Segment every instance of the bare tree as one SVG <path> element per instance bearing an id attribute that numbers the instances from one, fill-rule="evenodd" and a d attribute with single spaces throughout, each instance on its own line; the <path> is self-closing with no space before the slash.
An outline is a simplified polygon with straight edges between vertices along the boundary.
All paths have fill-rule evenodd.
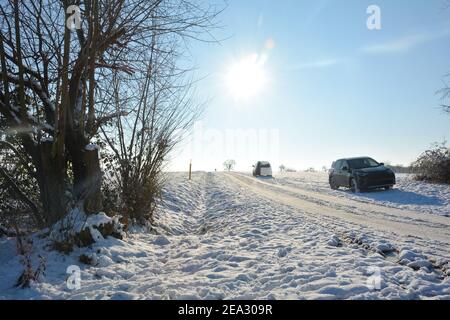
<path id="1" fill-rule="evenodd" d="M 445 86 L 444 88 L 438 91 L 438 92 L 441 96 L 441 100 L 444 102 L 441 105 L 441 106 L 446 113 L 450 113 L 450 105 L 446 102 L 450 96 L 450 88 L 449 86 Z"/>
<path id="2" fill-rule="evenodd" d="M 17 155 L 31 180 L 35 182 L 39 193 L 38 201 L 29 198 L 23 188 L 18 185 L 5 167 L 0 170 L 1 184 L 4 184 L 42 220 L 42 224 L 49 225 L 61 218 L 66 213 L 69 202 L 82 206 L 87 213 L 99 211 L 102 206 L 100 187 L 102 175 L 98 148 L 90 144 L 99 138 L 100 129 L 115 123 L 116 132 L 125 137 L 129 134 L 116 121 L 126 121 L 127 110 L 123 106 L 122 94 L 139 80 L 149 78 L 149 52 L 160 52 L 162 58 L 167 47 L 152 47 L 155 37 L 164 35 L 166 40 L 198 38 L 210 27 L 215 16 L 218 12 L 215 6 L 203 8 L 195 3 L 183 0 L 41 0 L 33 1 L 3 0 L 0 6 L 0 72 L 1 76 L 0 95 L 0 121 L 4 128 L 3 134 L 10 143 L 3 146 Z M 78 5 L 80 17 L 78 27 L 70 30 L 66 25 L 76 11 L 72 5 Z M 135 138 L 129 146 L 147 141 L 135 130 Z M 127 158 L 135 154 L 124 149 L 121 153 Z M 149 114 L 141 111 L 132 115 L 138 118 Z M 148 101 L 137 105 L 152 106 Z M 122 140 L 120 148 L 127 148 Z M 149 145 L 140 149 L 149 150 Z M 153 151 L 146 154 L 155 155 Z"/>
<path id="3" fill-rule="evenodd" d="M 230 171 L 234 170 L 234 168 L 236 164 L 235 160 L 229 159 L 231 160 L 226 160 L 223 164 L 225 171 Z"/>
<path id="4" fill-rule="evenodd" d="M 120 210 L 123 216 L 138 222 L 144 222 L 150 220 L 156 203 L 156 198 L 160 196 L 163 180 L 162 169 L 169 153 L 181 139 L 182 133 L 189 129 L 202 111 L 201 105 L 194 103 L 192 99 L 192 87 L 194 83 L 187 75 L 190 70 L 177 68 L 177 58 L 176 44 L 168 41 L 165 36 L 155 32 L 150 46 L 148 59 L 142 78 L 137 80 L 121 79 L 113 74 L 114 105 L 118 116 L 111 123 L 111 128 L 101 128 L 102 136 L 111 150 L 109 160 L 112 169 L 109 175 L 120 194 Z"/>

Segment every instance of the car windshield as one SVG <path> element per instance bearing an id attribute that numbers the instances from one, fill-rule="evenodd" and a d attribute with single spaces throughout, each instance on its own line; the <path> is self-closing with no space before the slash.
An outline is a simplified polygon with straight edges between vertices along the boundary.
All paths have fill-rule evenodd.
<path id="1" fill-rule="evenodd" d="M 354 159 L 348 160 L 349 167 L 352 169 L 356 169 L 371 168 L 380 166 L 380 164 L 374 160 L 370 158 L 361 158 L 359 159 Z"/>
<path id="2" fill-rule="evenodd" d="M 261 162 L 260 165 L 260 167 L 265 168 L 270 168 L 270 163 L 268 162 Z"/>

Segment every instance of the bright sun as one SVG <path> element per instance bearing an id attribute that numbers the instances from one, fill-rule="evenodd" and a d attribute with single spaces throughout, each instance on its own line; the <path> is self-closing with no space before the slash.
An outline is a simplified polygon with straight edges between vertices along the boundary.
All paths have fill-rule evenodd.
<path id="1" fill-rule="evenodd" d="M 267 76 L 266 71 L 264 68 L 264 59 L 256 54 L 254 54 L 243 58 L 230 67 L 227 73 L 226 78 L 227 85 L 233 97 L 239 99 L 247 99 L 256 96 L 264 87 L 267 82 Z"/>

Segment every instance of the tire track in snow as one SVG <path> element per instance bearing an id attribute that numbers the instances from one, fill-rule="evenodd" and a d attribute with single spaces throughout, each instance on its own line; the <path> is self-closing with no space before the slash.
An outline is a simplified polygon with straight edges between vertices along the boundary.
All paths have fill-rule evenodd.
<path id="1" fill-rule="evenodd" d="M 400 250 L 392 246 L 389 250 L 381 251 L 375 248 L 371 247 L 370 243 L 363 242 L 351 232 L 339 230 L 337 221 L 333 219 L 322 219 L 327 217 L 336 218 L 336 214 L 346 222 L 356 223 L 361 226 L 360 220 L 349 219 L 341 215 L 348 213 L 341 208 L 337 209 L 329 207 L 330 203 L 317 203 L 310 200 L 300 199 L 290 195 L 282 194 L 274 194 L 281 192 L 274 189 L 275 193 L 261 187 L 261 185 L 267 185 L 272 186 L 272 184 L 266 183 L 259 180 L 252 181 L 252 178 L 237 174 L 227 174 L 227 177 L 236 182 L 240 185 L 257 194 L 259 194 L 270 200 L 274 200 L 284 205 L 288 205 L 302 210 L 302 213 L 309 215 L 315 213 L 314 219 L 318 225 L 325 227 L 332 231 L 339 236 L 340 246 L 357 245 L 365 250 L 382 255 L 385 259 L 397 264 L 402 265 L 399 258 Z M 448 277 L 446 269 L 441 265 L 436 263 L 436 259 L 432 258 L 427 258 L 432 269 L 442 280 Z M 391 225 L 394 221 L 385 221 Z M 450 236 L 443 240 L 450 240 Z M 329 208 L 334 212 L 330 214 Z M 380 228 L 379 231 L 386 231 Z M 324 208 L 329 211 L 324 212 Z M 392 227 L 395 227 L 396 222 Z M 370 227 L 374 226 L 371 223 Z M 317 211 L 320 210 L 324 213 Z M 345 225 L 348 227 L 348 223 Z M 391 229 L 387 231 L 392 231 Z"/>
<path id="2" fill-rule="evenodd" d="M 344 208 L 347 211 L 352 211 L 352 213 L 366 215 L 368 213 L 377 215 L 390 220 L 394 219 L 399 222 L 405 222 L 412 224 L 433 226 L 437 228 L 450 228 L 450 221 L 447 217 L 436 215 L 425 215 L 419 212 L 410 210 L 399 209 L 371 203 L 357 201 L 312 191 L 307 190 L 299 185 L 301 184 L 296 184 L 296 187 L 282 185 L 275 183 L 271 183 L 256 179 L 252 179 L 248 176 L 239 174 L 239 176 L 260 184 L 263 186 L 271 188 L 276 188 L 303 198 L 305 200 L 321 204 L 326 204 Z"/>
<path id="3" fill-rule="evenodd" d="M 227 174 L 226 177 L 260 195 L 275 201 L 303 210 L 306 214 L 313 215 L 317 217 L 338 219 L 364 226 L 383 232 L 390 232 L 398 235 L 411 236 L 433 240 L 441 242 L 448 247 L 450 244 L 450 221 L 445 221 L 447 218 L 436 216 L 420 217 L 426 221 L 439 222 L 428 225 L 422 225 L 418 224 L 414 221 L 398 221 L 389 219 L 389 215 L 375 216 L 355 214 L 343 207 L 339 208 L 332 207 L 333 202 L 333 197 L 324 196 L 320 194 L 312 192 L 308 192 L 317 198 L 327 200 L 322 202 L 304 199 L 288 194 L 288 192 L 298 192 L 293 188 L 282 186 L 278 186 L 242 175 L 238 174 Z M 354 207 L 361 210 L 370 211 L 370 209 L 382 211 L 382 214 L 385 210 L 390 211 L 390 208 L 373 205 L 363 205 L 353 202 L 357 201 L 346 201 L 348 207 Z M 407 216 L 410 212 L 397 209 L 393 211 L 395 216 L 400 215 L 403 217 Z M 412 215 L 420 215 L 417 213 L 411 212 Z"/>

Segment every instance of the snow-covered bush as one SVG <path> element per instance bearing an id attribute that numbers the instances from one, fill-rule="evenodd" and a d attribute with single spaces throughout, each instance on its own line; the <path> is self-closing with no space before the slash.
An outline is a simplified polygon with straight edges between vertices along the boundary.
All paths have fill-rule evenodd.
<path id="1" fill-rule="evenodd" d="M 413 171 L 417 180 L 441 183 L 445 183 L 450 184 L 450 150 L 447 146 L 446 148 L 445 144 L 438 144 L 423 153 L 412 165 Z"/>
<path id="2" fill-rule="evenodd" d="M 88 246 L 109 236 L 121 239 L 123 238 L 123 226 L 119 221 L 119 215 L 112 218 L 101 212 L 97 214 L 86 215 L 81 209 L 75 208 L 67 215 L 53 226 L 50 233 L 50 238 L 53 242 L 53 248 L 59 251 L 67 253 L 72 252 L 73 246 L 84 247 Z"/>

